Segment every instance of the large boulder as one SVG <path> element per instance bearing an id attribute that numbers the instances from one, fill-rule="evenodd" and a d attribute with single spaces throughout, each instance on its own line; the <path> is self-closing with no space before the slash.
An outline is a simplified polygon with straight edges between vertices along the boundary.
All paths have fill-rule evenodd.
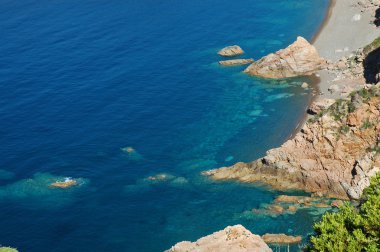
<path id="1" fill-rule="evenodd" d="M 249 230 L 245 229 L 242 225 L 237 225 L 233 226 L 229 226 L 222 230 L 201 238 L 195 242 L 184 241 L 178 243 L 165 252 L 216 252 L 214 251 L 223 252 L 268 252 L 272 251 L 260 236 L 252 234 Z"/>
<path id="2" fill-rule="evenodd" d="M 319 56 L 315 47 L 302 37 L 298 37 L 296 41 L 285 49 L 280 50 L 275 53 L 270 54 L 255 62 L 248 67 L 244 72 L 251 75 L 266 78 L 286 78 L 300 76 L 310 75 L 323 67 L 326 61 Z"/>
<path id="3" fill-rule="evenodd" d="M 229 57 L 240 55 L 244 53 L 244 52 L 241 47 L 237 45 L 232 45 L 234 46 L 228 46 L 220 50 L 218 53 L 220 56 Z"/>

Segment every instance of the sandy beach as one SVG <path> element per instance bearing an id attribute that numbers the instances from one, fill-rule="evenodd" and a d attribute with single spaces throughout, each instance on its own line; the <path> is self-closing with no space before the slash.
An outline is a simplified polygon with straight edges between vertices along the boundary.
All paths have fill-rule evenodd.
<path id="1" fill-rule="evenodd" d="M 380 29 L 373 24 L 374 14 L 372 9 L 363 10 L 358 4 L 358 0 L 332 0 L 331 5 L 325 23 L 322 27 L 320 32 L 317 34 L 313 44 L 317 49 L 320 55 L 326 59 L 334 62 L 345 56 L 348 56 L 355 52 L 356 50 L 365 46 L 371 42 L 376 38 L 380 36 Z M 318 71 L 320 78 L 319 89 L 321 93 L 318 98 L 339 98 L 340 94 L 336 93 L 332 94 L 327 89 L 336 82 L 332 81 L 337 77 L 336 74 L 330 73 L 326 70 Z M 362 86 L 364 83 L 356 83 Z"/>

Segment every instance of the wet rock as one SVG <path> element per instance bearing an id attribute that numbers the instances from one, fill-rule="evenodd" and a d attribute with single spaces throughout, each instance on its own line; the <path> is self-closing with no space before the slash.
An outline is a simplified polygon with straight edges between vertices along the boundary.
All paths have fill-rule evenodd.
<path id="1" fill-rule="evenodd" d="M 333 207 L 338 208 L 344 204 L 344 201 L 340 200 L 333 200 L 330 205 Z"/>
<path id="2" fill-rule="evenodd" d="M 298 210 L 297 206 L 293 205 L 289 206 L 287 210 L 292 213 L 294 213 Z"/>
<path id="3" fill-rule="evenodd" d="M 275 202 L 288 203 L 298 203 L 298 201 L 302 198 L 298 196 L 296 196 L 280 195 L 276 197 Z"/>
<path id="4" fill-rule="evenodd" d="M 63 189 L 71 187 L 78 185 L 78 182 L 75 180 L 70 178 L 66 178 L 62 181 L 57 181 L 53 183 L 49 184 L 53 187 L 62 188 L 65 188 Z"/>
<path id="5" fill-rule="evenodd" d="M 316 208 L 329 208 L 332 206 L 322 203 L 318 203 L 314 205 Z"/>
<path id="6" fill-rule="evenodd" d="M 232 45 L 234 46 L 228 46 L 220 50 L 218 53 L 221 56 L 230 57 L 240 55 L 244 53 L 244 52 L 241 47 L 237 45 Z"/>
<path id="7" fill-rule="evenodd" d="M 284 208 L 282 206 L 275 204 L 270 205 L 268 207 L 268 211 L 273 214 L 280 214 L 284 213 Z"/>
<path id="8" fill-rule="evenodd" d="M 302 237 L 300 236 L 289 236 L 285 234 L 270 234 L 268 233 L 264 235 L 263 234 L 262 238 L 266 243 L 271 244 L 286 244 L 299 243 L 302 241 Z"/>
<path id="9" fill-rule="evenodd" d="M 272 251 L 268 246 L 261 238 L 260 236 L 252 234 L 251 232 L 240 225 L 233 226 L 229 226 L 223 230 L 216 232 L 212 234 L 199 239 L 195 242 L 184 241 L 178 243 L 165 252 L 216 252 L 214 251 L 223 252 L 254 252 L 252 251 L 268 252 Z"/>
<path id="10" fill-rule="evenodd" d="M 230 66 L 243 65 L 249 64 L 254 62 L 254 60 L 252 59 L 235 59 L 231 60 L 219 61 L 219 64 L 226 66 Z"/>
<path id="11" fill-rule="evenodd" d="M 308 83 L 304 82 L 303 82 L 301 86 L 302 88 L 307 89 L 309 87 Z"/>
<path id="12" fill-rule="evenodd" d="M 162 182 L 174 179 L 176 177 L 172 175 L 167 173 L 161 173 L 151 176 L 147 176 L 149 177 L 145 178 L 146 181 L 155 182 Z"/>

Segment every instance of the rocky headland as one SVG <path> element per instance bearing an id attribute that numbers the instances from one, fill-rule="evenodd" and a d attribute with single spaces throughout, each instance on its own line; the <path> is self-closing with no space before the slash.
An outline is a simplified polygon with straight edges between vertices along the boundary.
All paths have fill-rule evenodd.
<path id="1" fill-rule="evenodd" d="M 232 166 L 206 171 L 202 173 L 215 180 L 228 180 L 233 179 L 245 182 L 262 182 L 280 190 L 301 189 L 310 192 L 321 192 L 332 197 L 358 199 L 361 195 L 363 189 L 369 185 L 369 178 L 380 170 L 380 155 L 376 155 L 380 149 L 380 85 L 375 86 L 353 93 L 348 100 L 339 100 L 330 107 L 309 120 L 293 138 L 285 142 L 281 147 L 269 150 L 266 156 L 250 163 L 238 163 Z"/>
<path id="2" fill-rule="evenodd" d="M 223 252 L 270 252 L 272 251 L 260 236 L 252 234 L 249 230 L 245 229 L 242 225 L 227 226 L 225 229 L 204 237 L 200 239 L 195 242 L 185 241 L 178 243 L 165 252 L 216 252 L 214 251 Z"/>

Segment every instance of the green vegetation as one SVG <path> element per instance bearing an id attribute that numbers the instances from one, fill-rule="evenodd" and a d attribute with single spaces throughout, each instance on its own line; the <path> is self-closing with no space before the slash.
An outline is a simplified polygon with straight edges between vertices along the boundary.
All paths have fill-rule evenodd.
<path id="1" fill-rule="evenodd" d="M 0 252 L 18 252 L 18 250 L 10 247 L 0 247 Z"/>
<path id="2" fill-rule="evenodd" d="M 316 223 L 314 227 L 315 232 L 315 236 L 311 237 L 311 244 L 306 250 L 313 252 L 317 251 L 332 252 L 355 252 L 366 251 L 371 252 L 380 251 L 380 172 L 371 180 L 370 186 L 364 190 L 361 203 L 357 208 L 349 204 L 346 204 L 340 208 L 338 212 L 325 214 L 320 222 Z"/>
<path id="3" fill-rule="evenodd" d="M 369 55 L 367 54 L 379 48 L 380 46 L 380 37 L 378 38 L 377 38 L 371 43 L 365 47 L 363 51 L 365 55 Z"/>
<path id="4" fill-rule="evenodd" d="M 368 152 L 376 152 L 376 154 L 380 154 L 380 139 L 378 139 L 375 146 L 367 149 Z"/>
<path id="5" fill-rule="evenodd" d="M 368 118 L 367 117 L 363 123 L 361 128 L 364 129 L 368 129 L 374 127 L 374 124 L 370 122 Z"/>
<path id="6" fill-rule="evenodd" d="M 368 101 L 370 98 L 375 97 L 377 92 L 376 93 L 376 88 L 373 87 L 369 89 L 362 89 L 356 92 L 363 98 L 364 101 Z"/>
<path id="7" fill-rule="evenodd" d="M 340 121 L 347 116 L 348 112 L 348 105 L 347 107 L 348 102 L 339 99 L 328 109 L 329 111 L 331 116 L 333 116 L 334 120 L 339 121 Z"/>
<path id="8" fill-rule="evenodd" d="M 347 125 L 343 125 L 342 127 L 341 125 L 339 132 L 342 134 L 346 134 L 350 131 L 350 127 Z"/>

